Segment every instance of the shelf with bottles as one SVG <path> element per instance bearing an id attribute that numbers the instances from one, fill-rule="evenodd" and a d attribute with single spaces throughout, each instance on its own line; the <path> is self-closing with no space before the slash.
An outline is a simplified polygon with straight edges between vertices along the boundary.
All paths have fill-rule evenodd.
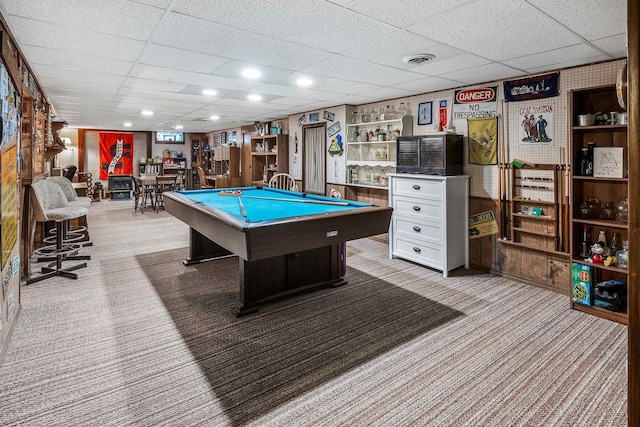
<path id="1" fill-rule="evenodd" d="M 288 134 L 279 134 L 275 135 L 265 135 L 255 136 L 251 138 L 251 161 L 250 165 L 251 175 L 251 181 L 253 185 L 259 185 L 267 183 L 272 176 L 277 173 L 288 173 Z"/>
<path id="2" fill-rule="evenodd" d="M 387 188 L 389 179 L 388 175 L 395 172 L 395 167 L 368 166 L 348 165 L 347 168 L 347 185 L 355 185 L 364 187 Z"/>
<path id="3" fill-rule="evenodd" d="M 628 200 L 629 182 L 627 170 L 628 142 L 627 125 L 616 119 L 621 109 L 617 101 L 615 85 L 571 91 L 569 98 L 569 116 L 586 126 L 572 126 L 569 135 L 573 168 L 570 182 L 571 212 L 569 226 L 573 269 L 583 269 L 590 272 L 590 281 L 583 286 L 572 271 L 572 296 L 571 307 L 577 310 L 626 324 L 626 289 L 629 278 L 628 265 L 628 239 L 629 235 L 628 212 Z M 598 294 L 599 288 L 611 282 L 617 283 L 616 293 L 625 297 L 612 306 L 602 294 Z M 595 116 L 595 124 L 582 119 L 585 114 Z M 576 289 L 586 295 L 584 300 L 576 299 Z M 607 168 L 601 168 L 598 163 L 610 159 Z M 585 286 L 590 292 L 584 292 Z"/>

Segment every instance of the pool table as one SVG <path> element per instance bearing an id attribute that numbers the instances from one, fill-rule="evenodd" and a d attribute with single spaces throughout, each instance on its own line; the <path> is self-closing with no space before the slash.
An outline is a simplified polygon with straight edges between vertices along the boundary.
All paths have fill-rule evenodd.
<path id="1" fill-rule="evenodd" d="M 239 257 L 240 277 L 239 301 L 231 309 L 237 317 L 256 311 L 260 306 L 291 295 L 345 284 L 344 277 L 346 270 L 346 241 L 388 232 L 392 209 L 340 199 L 263 187 L 244 187 L 235 189 L 211 189 L 169 192 L 164 194 L 165 207 L 168 212 L 190 226 L 189 254 L 184 264 L 191 264 L 234 255 Z M 224 191 L 241 190 L 241 196 L 224 195 Z"/>

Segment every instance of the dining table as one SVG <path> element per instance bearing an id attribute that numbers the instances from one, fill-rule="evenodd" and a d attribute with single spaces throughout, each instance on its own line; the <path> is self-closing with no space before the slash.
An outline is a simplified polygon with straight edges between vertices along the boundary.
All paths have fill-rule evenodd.
<path id="1" fill-rule="evenodd" d="M 141 202 L 140 209 L 141 213 L 144 213 L 144 209 L 146 205 L 146 193 L 149 191 L 153 192 L 155 190 L 157 182 L 156 177 L 172 177 L 176 175 L 166 175 L 144 174 L 140 175 L 141 187 Z M 182 190 L 183 184 L 182 177 L 177 175 L 177 188 Z M 155 210 L 155 204 L 152 192 L 151 201 L 151 208 Z"/>

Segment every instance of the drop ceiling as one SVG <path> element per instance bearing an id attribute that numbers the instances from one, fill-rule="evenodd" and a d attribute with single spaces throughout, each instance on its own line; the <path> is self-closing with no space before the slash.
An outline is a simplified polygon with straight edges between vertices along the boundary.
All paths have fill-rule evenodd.
<path id="1" fill-rule="evenodd" d="M 333 0 L 0 0 L 0 10 L 59 118 L 76 127 L 106 129 L 169 130 L 178 125 L 188 132 L 205 132 L 231 128 L 343 104 L 364 104 L 568 67 L 626 57 L 626 1 L 608 0 Z M 418 52 L 436 55 L 434 60 L 418 65 L 404 63 L 401 58 Z M 239 74 L 246 68 L 258 69 L 262 75 L 253 81 Z M 298 78 L 309 77 L 314 83 L 305 89 L 296 85 Z M 262 101 L 248 101 L 250 94 L 261 95 Z M 202 95 L 203 89 L 215 89 L 217 95 Z M 151 117 L 140 115 L 143 109 L 155 112 Z M 215 121 L 208 119 L 214 115 L 221 117 Z"/>

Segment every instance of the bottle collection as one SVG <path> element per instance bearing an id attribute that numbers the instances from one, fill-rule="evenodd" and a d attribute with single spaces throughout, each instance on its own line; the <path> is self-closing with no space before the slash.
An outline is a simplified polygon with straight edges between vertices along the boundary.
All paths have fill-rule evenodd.
<path id="1" fill-rule="evenodd" d="M 582 234 L 582 243 L 580 256 L 587 261 L 608 266 L 616 266 L 620 268 L 628 268 L 628 240 L 621 240 L 620 234 L 616 232 L 611 233 L 611 241 L 607 245 L 607 236 L 605 230 L 599 230 L 597 240 L 593 241 L 592 236 L 593 228 L 588 225 L 583 225 Z"/>
<path id="2" fill-rule="evenodd" d="M 401 102 L 397 110 L 394 105 L 388 105 L 377 110 L 373 108 L 370 110 L 365 108 L 360 111 L 353 111 L 352 113 L 351 124 L 355 124 L 394 120 L 402 118 L 405 115 L 409 115 L 409 109 L 405 106 L 404 102 Z"/>

